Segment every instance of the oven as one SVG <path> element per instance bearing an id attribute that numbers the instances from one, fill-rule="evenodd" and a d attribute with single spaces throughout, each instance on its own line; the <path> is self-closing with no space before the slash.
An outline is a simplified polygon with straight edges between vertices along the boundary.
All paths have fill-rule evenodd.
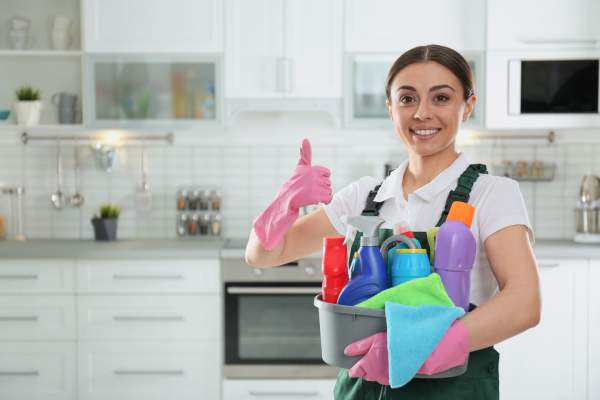
<path id="1" fill-rule="evenodd" d="M 327 365 L 322 361 L 321 354 L 318 313 L 313 304 L 315 295 L 320 292 L 322 278 L 319 258 L 301 260 L 282 266 L 269 269 L 258 269 L 247 266 L 243 259 L 222 259 L 222 269 L 225 317 L 224 322 L 225 339 L 224 344 L 224 378 L 328 378 L 337 376 L 338 369 Z"/>

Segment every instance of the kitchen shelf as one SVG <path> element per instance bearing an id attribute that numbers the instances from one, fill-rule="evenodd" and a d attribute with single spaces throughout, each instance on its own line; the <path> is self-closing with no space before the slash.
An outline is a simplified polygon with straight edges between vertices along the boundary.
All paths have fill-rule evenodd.
<path id="1" fill-rule="evenodd" d="M 527 170 L 525 174 L 521 175 L 516 175 L 514 171 L 516 162 L 512 162 L 508 165 L 500 164 L 496 164 L 492 165 L 492 171 L 494 175 L 507 177 L 522 182 L 546 182 L 553 181 L 555 177 L 556 167 L 556 163 L 550 162 L 545 162 L 540 166 L 536 177 L 533 170 L 533 163 L 529 163 L 526 167 Z"/>
<path id="2" fill-rule="evenodd" d="M 7 56 L 14 57 L 80 57 L 83 53 L 79 50 L 67 50 L 63 51 L 53 50 L 12 50 L 2 49 L 0 52 L 0 56 L 9 57 Z"/>

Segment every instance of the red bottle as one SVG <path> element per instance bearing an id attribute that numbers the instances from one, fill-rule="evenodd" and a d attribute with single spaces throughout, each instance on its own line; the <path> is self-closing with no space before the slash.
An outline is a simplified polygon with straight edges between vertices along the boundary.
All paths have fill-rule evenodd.
<path id="1" fill-rule="evenodd" d="M 337 303 L 338 296 L 342 290 L 346 285 L 348 281 L 347 249 L 344 243 L 344 237 L 340 236 L 333 237 L 325 237 L 323 240 L 323 252 L 322 271 L 323 275 L 322 292 L 323 301 L 331 303 Z"/>

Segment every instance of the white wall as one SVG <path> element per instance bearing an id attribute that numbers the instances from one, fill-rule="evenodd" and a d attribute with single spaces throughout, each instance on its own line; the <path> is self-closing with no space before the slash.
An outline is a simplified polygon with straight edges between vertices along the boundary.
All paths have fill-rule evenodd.
<path id="1" fill-rule="evenodd" d="M 120 238 L 175 237 L 175 193 L 179 186 L 193 184 L 221 186 L 223 194 L 223 234 L 227 236 L 244 236 L 248 234 L 252 220 L 265 206 L 288 176 L 297 160 L 299 145 L 303 136 L 312 139 L 314 163 L 328 166 L 332 171 L 332 181 L 335 191 L 364 174 L 383 177 L 383 164 L 390 161 L 398 163 L 406 157 L 402 145 L 392 130 L 351 130 L 334 127 L 328 116 L 319 114 L 244 114 L 230 127 L 205 131 L 177 132 L 175 145 L 148 145 L 149 181 L 154 195 L 152 212 L 141 212 L 135 209 L 134 191 L 140 180 L 140 146 L 123 147 L 119 151 L 119 164 L 111 174 L 96 169 L 92 153 L 87 146 L 80 149 L 83 162 L 82 189 L 87 201 L 82 209 L 67 208 L 60 211 L 52 210 L 48 195 L 55 190 L 55 146 L 51 143 L 32 142 L 23 146 L 18 140 L 19 132 L 3 132 L 0 141 L 0 182 L 26 186 L 26 234 L 32 238 L 91 238 L 93 234 L 89 220 L 102 202 L 116 202 L 123 207 L 118 234 Z M 556 179 L 551 182 L 521 182 L 521 188 L 538 238 L 571 237 L 574 233 L 574 207 L 582 174 L 590 172 L 600 174 L 600 141 L 594 137 L 594 130 L 558 132 L 558 144 L 548 145 L 541 141 L 487 141 L 461 146 L 474 162 L 497 163 L 505 159 L 554 161 L 558 163 Z M 73 193 L 73 144 L 63 146 L 66 190 Z"/>

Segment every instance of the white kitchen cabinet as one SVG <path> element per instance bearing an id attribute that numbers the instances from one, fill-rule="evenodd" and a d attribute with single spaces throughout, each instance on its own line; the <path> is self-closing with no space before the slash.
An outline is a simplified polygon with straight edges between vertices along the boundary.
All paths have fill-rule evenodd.
<path id="1" fill-rule="evenodd" d="M 226 0 L 226 43 L 225 47 L 226 67 L 226 98 L 251 98 L 255 99 L 276 98 L 341 98 L 342 46 L 342 2 L 338 0 L 321 1 L 317 0 L 257 0 L 250 2 L 246 0 Z"/>
<path id="2" fill-rule="evenodd" d="M 85 31 L 84 40 L 86 52 L 154 52 L 163 53 L 184 52 L 189 53 L 222 51 L 222 23 L 223 17 L 222 0 L 126 0 L 82 0 Z"/>
<path id="3" fill-rule="evenodd" d="M 378 52 L 382 53 L 390 52 L 399 54 L 413 47 L 433 43 L 448 46 L 457 50 L 482 51 L 485 47 L 485 1 L 475 0 L 448 1 L 444 0 L 423 0 L 414 2 L 391 0 L 346 0 L 345 5 L 345 51 L 353 53 Z"/>
<path id="4" fill-rule="evenodd" d="M 298 399 L 329 400 L 333 398 L 333 391 L 335 384 L 335 380 L 327 379 L 297 380 L 287 380 L 283 379 L 275 380 L 262 379 L 242 380 L 225 380 L 223 384 L 223 400 L 255 400 L 260 398 L 284 400 L 289 399 Z"/>
<path id="5" fill-rule="evenodd" d="M 56 294 L 62 294 L 73 293 L 75 289 L 75 263 L 71 260 L 50 260 L 28 259 L 2 259 L 0 262 L 0 294 L 29 295 L 33 293 Z"/>
<path id="6" fill-rule="evenodd" d="M 0 342 L 0 399 L 13 400 L 76 400 L 76 360 L 75 343 L 56 342 L 50 343 L 15 342 Z"/>
<path id="7" fill-rule="evenodd" d="M 542 296 L 542 313 L 540 325 L 497 345 L 500 356 L 500 394 L 502 400 L 514 400 L 538 398 L 548 400 L 585 400 L 586 396 L 587 311 L 588 303 L 587 291 L 588 283 L 588 261 L 584 259 L 542 259 L 538 261 Z"/>
<path id="8" fill-rule="evenodd" d="M 587 376 L 588 380 L 588 400 L 600 399 L 600 290 L 600 260 L 591 260 L 589 281 L 588 285 L 589 289 L 589 348 L 588 372 Z"/>
<path id="9" fill-rule="evenodd" d="M 220 344 L 211 341 L 175 342 L 167 343 L 138 341 L 134 343 L 104 342 L 85 342 L 80 344 L 78 353 L 79 365 L 78 371 L 79 377 L 78 386 L 79 400 L 153 400 L 176 399 L 184 400 L 213 399 L 220 399 L 221 373 L 222 358 Z"/>
<path id="10" fill-rule="evenodd" d="M 596 0 L 548 0 L 541 3 L 536 0 L 487 0 L 487 50 L 540 49 L 575 48 L 588 47 L 600 47 L 600 25 L 597 20 L 600 15 L 600 3 Z"/>

